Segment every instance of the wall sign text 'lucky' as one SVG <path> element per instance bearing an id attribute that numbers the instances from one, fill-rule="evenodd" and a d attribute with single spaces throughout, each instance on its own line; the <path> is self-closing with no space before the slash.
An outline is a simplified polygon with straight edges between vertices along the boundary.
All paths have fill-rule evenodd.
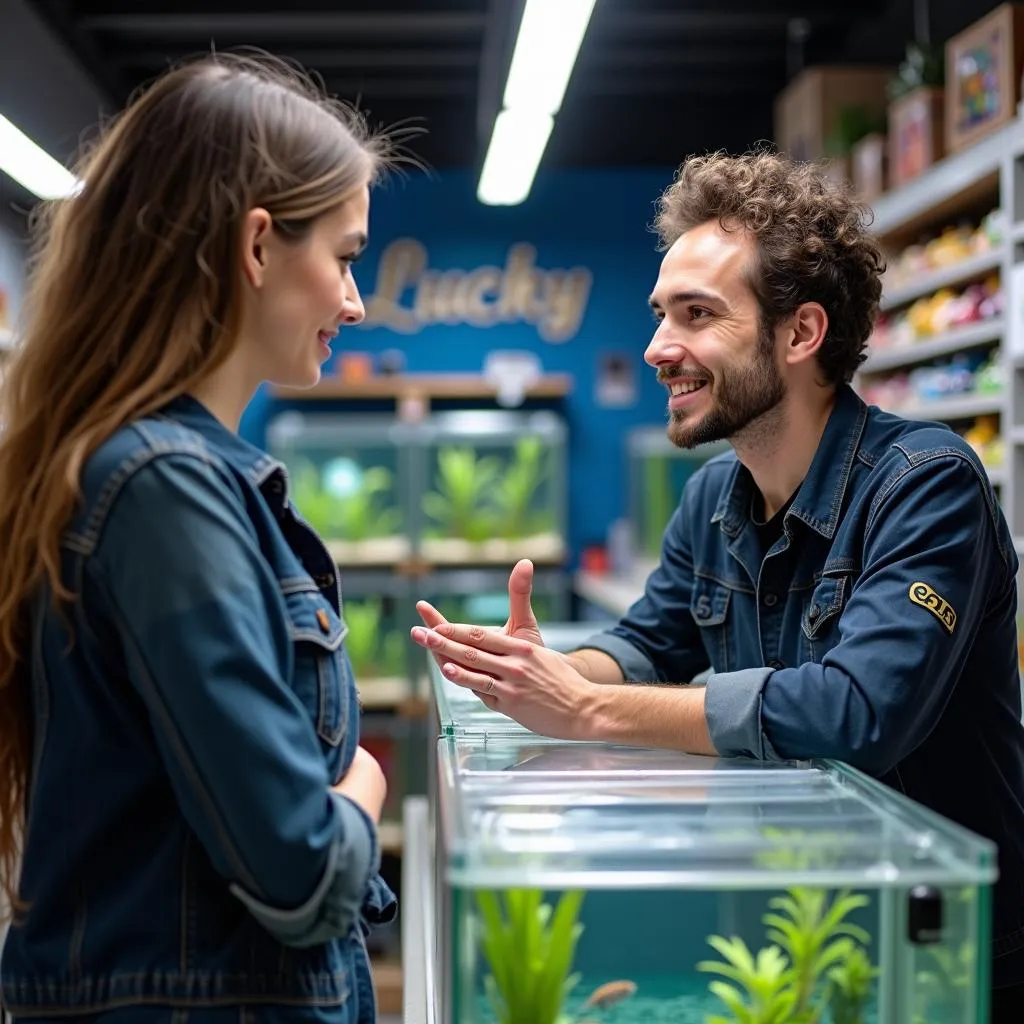
<path id="1" fill-rule="evenodd" d="M 428 249 L 415 239 L 399 239 L 389 244 L 380 257 L 374 291 L 366 300 L 365 326 L 382 326 L 403 334 L 416 333 L 428 325 L 438 324 L 489 327 L 502 323 L 525 322 L 535 325 L 541 338 L 553 344 L 568 341 L 578 332 L 590 294 L 592 274 L 584 268 L 560 269 L 541 269 L 536 266 L 536 249 L 527 243 L 517 243 L 509 248 L 504 268 L 484 265 L 471 270 L 428 270 Z"/>

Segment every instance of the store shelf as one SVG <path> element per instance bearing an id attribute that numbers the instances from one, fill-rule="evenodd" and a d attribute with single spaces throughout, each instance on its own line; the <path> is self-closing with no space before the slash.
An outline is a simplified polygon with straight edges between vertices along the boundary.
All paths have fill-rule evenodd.
<path id="1" fill-rule="evenodd" d="M 943 159 L 919 178 L 882 196 L 872 204 L 874 213 L 873 230 L 879 236 L 902 234 L 910 236 L 919 228 L 947 217 L 955 217 L 956 213 L 991 194 L 998 188 L 1001 162 L 1022 134 L 1021 126 L 1014 122 L 966 149 Z"/>
<path id="2" fill-rule="evenodd" d="M 330 376 L 324 376 L 317 385 L 309 389 L 274 388 L 275 397 L 297 400 L 345 399 L 350 400 L 394 400 L 398 401 L 444 399 L 494 399 L 498 391 L 482 374 L 451 374 L 421 374 L 382 376 L 372 376 L 360 381 L 352 381 Z M 574 378 L 567 374 L 549 374 L 542 377 L 525 391 L 525 396 L 533 398 L 562 398 L 572 392 Z"/>
<path id="3" fill-rule="evenodd" d="M 403 678 L 381 678 L 377 679 L 368 679 L 359 686 L 359 695 L 363 709 L 386 709 L 398 707 L 410 699 L 413 695 L 413 684 L 410 680 Z"/>
<path id="4" fill-rule="evenodd" d="M 970 393 L 939 400 L 908 403 L 892 411 L 907 419 L 946 422 L 977 417 L 983 415 L 1000 414 L 1003 409 L 1003 396 L 999 394 L 976 394 Z"/>
<path id="5" fill-rule="evenodd" d="M 874 374 L 887 372 L 904 367 L 954 355 L 960 352 L 1001 341 L 1006 326 L 1003 317 L 996 317 L 986 321 L 973 324 L 936 335 L 928 339 L 882 349 L 871 355 L 859 369 L 860 374 Z"/>
<path id="6" fill-rule="evenodd" d="M 891 289 L 884 289 L 881 301 L 880 308 L 884 311 L 908 304 L 922 297 L 930 295 L 942 288 L 965 284 L 984 276 L 1000 267 L 1003 256 L 1001 248 L 994 251 L 982 253 L 949 266 L 915 275 L 913 281 Z"/>

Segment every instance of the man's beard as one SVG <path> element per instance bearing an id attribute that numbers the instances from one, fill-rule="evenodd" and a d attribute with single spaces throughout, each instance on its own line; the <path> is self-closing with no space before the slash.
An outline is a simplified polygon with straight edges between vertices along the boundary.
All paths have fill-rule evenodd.
<path id="1" fill-rule="evenodd" d="M 667 432 L 669 440 L 679 448 L 691 449 L 700 445 L 734 438 L 758 419 L 777 407 L 785 396 L 785 383 L 774 361 L 774 332 L 763 326 L 759 330 L 758 345 L 749 363 L 745 367 L 717 373 L 710 408 L 697 420 L 692 412 L 671 410 Z M 672 377 L 667 373 L 662 379 L 668 381 Z M 711 388 L 710 381 L 704 388 Z"/>

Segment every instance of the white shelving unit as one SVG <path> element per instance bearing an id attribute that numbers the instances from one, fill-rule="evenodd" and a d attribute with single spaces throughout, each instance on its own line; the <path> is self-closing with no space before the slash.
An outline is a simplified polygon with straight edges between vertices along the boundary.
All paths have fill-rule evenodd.
<path id="1" fill-rule="evenodd" d="M 988 201 L 1002 210 L 1005 227 L 1004 238 L 994 250 L 883 289 L 882 308 L 887 311 L 903 307 L 942 288 L 965 285 L 998 271 L 1005 297 L 1003 316 L 954 330 L 916 343 L 871 352 L 860 373 L 884 375 L 964 352 L 999 346 L 1001 366 L 1006 385 L 1001 393 L 970 394 L 893 409 L 901 416 L 957 423 L 984 414 L 999 415 L 1005 451 L 1004 465 L 988 470 L 1015 538 L 1016 549 L 1024 556 L 1024 313 L 1024 131 L 1024 120 L 1019 119 L 968 149 L 948 157 L 913 182 L 882 197 L 874 203 L 874 231 L 892 255 L 927 229 L 938 230 Z"/>

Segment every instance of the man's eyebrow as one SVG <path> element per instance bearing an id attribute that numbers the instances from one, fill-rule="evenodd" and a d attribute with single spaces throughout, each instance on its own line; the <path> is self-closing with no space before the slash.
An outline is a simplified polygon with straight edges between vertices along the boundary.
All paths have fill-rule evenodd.
<path id="1" fill-rule="evenodd" d="M 665 304 L 665 309 L 680 304 L 697 301 L 714 304 L 722 304 L 723 301 L 720 296 L 698 289 L 678 292 L 670 295 Z M 651 309 L 662 309 L 661 303 L 652 295 L 648 301 Z"/>

